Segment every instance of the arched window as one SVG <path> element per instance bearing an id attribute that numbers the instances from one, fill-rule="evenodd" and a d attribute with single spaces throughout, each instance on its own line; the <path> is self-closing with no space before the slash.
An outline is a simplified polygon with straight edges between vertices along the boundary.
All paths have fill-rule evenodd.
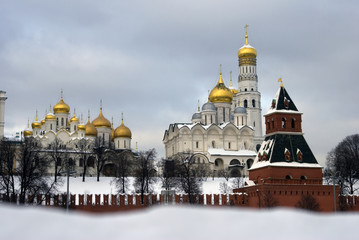
<path id="1" fill-rule="evenodd" d="M 285 179 L 288 180 L 289 180 L 293 179 L 291 175 L 286 175 Z"/>
<path id="2" fill-rule="evenodd" d="M 64 118 L 61 118 L 61 126 L 64 126 Z"/>
<path id="3" fill-rule="evenodd" d="M 291 127 L 294 128 L 295 128 L 295 118 L 292 118 L 291 123 Z"/>
<path id="4" fill-rule="evenodd" d="M 244 108 L 247 108 L 248 107 L 248 103 L 247 100 L 244 100 Z"/>
<path id="5" fill-rule="evenodd" d="M 255 105 L 255 101 L 256 100 L 252 99 L 252 106 L 254 109 Z"/>
<path id="6" fill-rule="evenodd" d="M 59 120 L 60 119 L 56 118 L 56 126 L 60 125 L 59 124 Z"/>
<path id="7" fill-rule="evenodd" d="M 230 165 L 240 165 L 240 164 L 239 160 L 235 159 L 233 159 L 230 161 Z"/>
<path id="8" fill-rule="evenodd" d="M 303 175 L 299 178 L 302 180 L 306 180 L 307 178 L 307 177 Z"/>
<path id="9" fill-rule="evenodd" d="M 212 148 L 215 148 L 215 141 L 212 141 Z"/>
<path id="10" fill-rule="evenodd" d="M 286 119 L 284 118 L 282 118 L 282 127 L 283 129 L 286 128 Z"/>

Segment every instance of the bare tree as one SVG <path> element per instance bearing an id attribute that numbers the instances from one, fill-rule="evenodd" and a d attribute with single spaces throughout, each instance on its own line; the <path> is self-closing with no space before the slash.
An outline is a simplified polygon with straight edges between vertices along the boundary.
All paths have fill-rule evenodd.
<path id="1" fill-rule="evenodd" d="M 87 173 L 88 161 L 88 159 L 91 153 L 93 146 L 92 142 L 87 139 L 83 138 L 79 140 L 76 145 L 77 145 L 76 152 L 77 150 L 77 155 L 79 159 L 80 167 L 83 167 L 82 176 L 82 181 L 85 182 L 85 178 Z"/>
<path id="2" fill-rule="evenodd" d="M 5 194 L 6 198 L 5 200 L 10 202 L 14 202 L 14 199 L 11 199 L 12 196 L 15 196 L 16 189 L 15 186 L 15 181 L 16 177 L 15 174 L 16 172 L 14 160 L 16 159 L 15 155 L 16 149 L 16 145 L 12 144 L 8 141 L 4 139 L 5 140 L 1 140 L 0 145 L 0 192 L 2 192 Z"/>
<path id="3" fill-rule="evenodd" d="M 354 192 L 358 189 L 354 187 L 359 178 L 359 134 L 357 134 L 348 136 L 342 141 L 332 150 L 328 153 L 327 158 L 327 167 L 325 171 L 326 177 L 332 176 L 338 173 L 340 174 L 340 178 L 336 178 L 336 181 L 342 181 L 342 191 L 350 194 L 354 194 Z"/>
<path id="4" fill-rule="evenodd" d="M 162 159 L 159 164 L 159 166 L 162 170 L 162 173 L 160 177 L 162 182 L 162 184 L 166 191 L 167 190 L 171 190 L 172 187 L 176 187 L 178 184 L 178 179 L 175 172 L 176 168 L 177 168 L 175 164 L 177 163 L 176 161 L 169 159 Z"/>
<path id="5" fill-rule="evenodd" d="M 65 155 L 66 150 L 64 150 L 65 146 L 61 140 L 57 137 L 55 137 L 55 138 L 49 146 L 49 148 L 50 149 L 46 150 L 46 155 L 50 158 L 53 163 L 54 167 L 54 181 L 57 182 L 57 178 L 60 173 L 63 169 L 63 162 Z"/>
<path id="6" fill-rule="evenodd" d="M 35 139 L 31 137 L 25 138 L 24 142 L 18 143 L 14 148 L 15 152 L 8 152 L 6 158 L 1 157 L 2 161 L 7 160 L 5 171 L 2 171 L 1 186 L 4 186 L 7 192 L 8 198 L 12 195 L 19 194 L 19 203 L 25 203 L 25 198 L 27 194 L 35 195 L 40 194 L 47 194 L 56 190 L 56 182 L 51 180 L 51 177 L 46 173 L 51 165 L 51 162 L 47 156 L 42 152 L 40 152 L 40 143 Z M 16 166 L 15 168 L 14 159 L 12 168 L 9 156 L 12 157 L 14 156 L 16 160 Z M 3 150 L 9 147 L 0 148 L 2 152 L 0 155 L 3 156 Z M 7 173 L 9 177 L 4 177 Z"/>
<path id="7" fill-rule="evenodd" d="M 139 156 L 136 160 L 135 167 L 134 166 L 135 184 L 135 191 L 141 194 L 141 204 L 144 204 L 144 194 L 152 192 L 152 186 L 155 180 L 154 177 L 153 173 L 154 167 L 154 162 L 156 157 L 156 153 L 155 149 L 151 149 L 143 152 L 140 152 Z"/>
<path id="8" fill-rule="evenodd" d="M 307 195 L 302 195 L 301 199 L 297 202 L 296 207 L 299 208 L 312 211 L 320 211 L 320 206 L 316 199 L 310 194 L 305 194 Z"/>
<path id="9" fill-rule="evenodd" d="M 114 181 L 116 187 L 120 193 L 126 193 L 126 191 L 128 187 L 129 181 L 128 177 L 129 177 L 132 171 L 134 159 L 133 153 L 129 150 L 124 150 L 120 152 L 114 152 L 116 161 L 117 168 L 116 175 Z"/>
<path id="10" fill-rule="evenodd" d="M 99 138 L 97 137 L 94 142 L 93 151 L 93 152 L 96 157 L 96 165 L 97 181 L 99 182 L 101 172 L 107 160 L 106 151 L 110 148 L 104 144 L 104 140 L 101 138 Z"/>
<path id="11" fill-rule="evenodd" d="M 194 154 L 184 153 L 179 153 L 174 157 L 174 161 L 177 161 L 176 166 L 176 173 L 179 177 L 179 181 L 178 188 L 184 192 L 188 194 L 189 203 L 195 203 L 195 196 L 200 193 L 201 193 L 201 190 L 202 184 L 199 178 L 197 169 L 197 165 L 194 160 Z"/>
<path id="12" fill-rule="evenodd" d="M 270 192 L 271 191 L 265 191 L 263 194 L 262 201 L 262 205 L 260 206 L 263 206 L 265 208 L 270 208 L 278 206 L 278 202 Z"/>
<path id="13" fill-rule="evenodd" d="M 222 169 L 217 171 L 218 177 L 222 177 L 225 178 L 226 181 L 229 181 L 230 175 L 230 171 L 227 169 Z"/>

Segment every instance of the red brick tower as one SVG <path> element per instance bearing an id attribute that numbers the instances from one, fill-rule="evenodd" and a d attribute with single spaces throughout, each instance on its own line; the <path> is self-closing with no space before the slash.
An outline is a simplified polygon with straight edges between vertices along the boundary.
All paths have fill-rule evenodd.
<path id="1" fill-rule="evenodd" d="M 264 183 L 306 184 L 322 184 L 322 168 L 317 161 L 303 136 L 301 124 L 301 119 L 302 113 L 298 109 L 281 83 L 281 86 L 272 102 L 271 107 L 265 116 L 266 131 L 266 135 L 254 163 L 249 171 L 249 177 L 255 184 Z"/>

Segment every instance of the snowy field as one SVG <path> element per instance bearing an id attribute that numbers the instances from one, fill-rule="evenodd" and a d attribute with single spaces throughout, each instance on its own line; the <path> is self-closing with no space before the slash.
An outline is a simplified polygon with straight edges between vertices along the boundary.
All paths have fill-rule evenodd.
<path id="1" fill-rule="evenodd" d="M 85 182 L 82 182 L 82 177 L 71 177 L 70 180 L 70 192 L 73 194 L 113 194 L 117 193 L 115 186 L 112 182 L 113 178 L 107 177 L 101 177 L 99 182 L 96 181 L 96 177 L 87 177 Z M 208 177 L 206 181 L 202 181 L 203 184 L 202 188 L 202 192 L 208 194 L 217 194 L 221 193 L 220 188 L 220 182 L 226 182 L 225 178 L 214 178 L 214 180 Z M 162 188 L 162 183 L 159 178 L 153 186 L 153 192 L 159 194 Z M 62 178 L 63 185 L 59 188 L 60 192 L 66 192 L 66 177 Z M 133 183 L 134 179 L 129 177 L 130 183 L 130 187 L 127 193 L 134 193 Z M 227 182 L 229 186 L 232 186 L 232 181 L 231 179 Z"/>
<path id="2" fill-rule="evenodd" d="M 4 205 L 0 205 L 0 239 L 33 239 L 39 240 L 44 239 L 48 240 L 79 239 L 95 240 L 100 239 L 152 239 L 156 240 L 197 239 L 294 239 L 327 239 L 357 239 L 358 233 L 356 228 L 359 221 L 359 215 L 354 213 L 338 214 L 317 214 L 295 210 L 282 209 L 268 210 L 255 210 L 231 208 L 199 207 L 171 207 L 167 206 L 152 208 L 147 210 L 116 214 L 96 215 L 81 213 L 71 213 L 67 215 L 63 210 L 35 207 L 11 207 Z"/>

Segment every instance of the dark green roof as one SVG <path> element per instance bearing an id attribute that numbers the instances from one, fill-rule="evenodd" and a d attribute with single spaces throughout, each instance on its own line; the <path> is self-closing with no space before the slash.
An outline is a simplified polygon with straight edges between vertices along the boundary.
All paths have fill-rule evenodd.
<path id="1" fill-rule="evenodd" d="M 287 110 L 298 111 L 298 110 L 294 103 L 290 97 L 288 93 L 284 87 L 281 87 L 280 90 L 279 95 L 277 97 L 276 102 L 277 102 L 276 106 L 276 110 Z M 285 105 L 285 99 L 287 99 L 289 104 L 288 105 L 288 109 Z"/>

